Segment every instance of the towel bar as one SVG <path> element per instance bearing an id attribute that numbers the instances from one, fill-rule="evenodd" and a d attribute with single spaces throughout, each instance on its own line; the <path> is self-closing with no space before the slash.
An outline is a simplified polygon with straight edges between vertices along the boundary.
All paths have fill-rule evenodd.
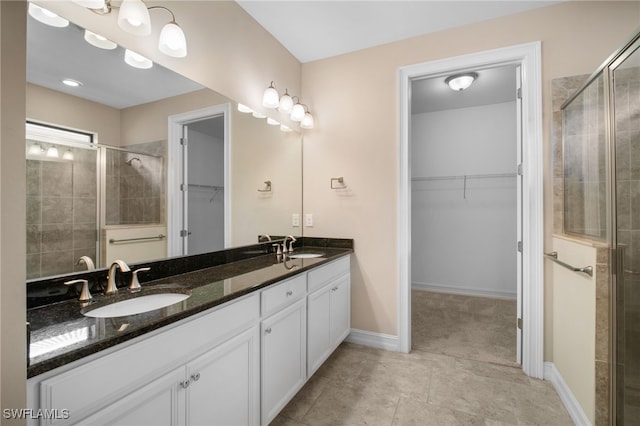
<path id="1" fill-rule="evenodd" d="M 545 253 L 545 257 L 546 257 L 558 264 L 572 271 L 577 272 L 584 273 L 591 277 L 593 276 L 593 267 L 591 266 L 579 267 L 575 267 L 564 262 L 558 259 L 558 253 L 554 251 L 550 253 Z"/>

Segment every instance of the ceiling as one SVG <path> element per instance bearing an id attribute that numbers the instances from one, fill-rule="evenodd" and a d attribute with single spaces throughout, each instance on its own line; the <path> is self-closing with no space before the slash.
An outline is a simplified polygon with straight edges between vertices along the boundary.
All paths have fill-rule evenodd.
<path id="1" fill-rule="evenodd" d="M 303 63 L 410 37 L 554 4 L 559 1 L 456 1 L 341 1 L 329 0 L 263 1 L 235 0 Z M 202 86 L 156 64 L 149 70 L 136 69 L 124 64 L 122 47 L 111 51 L 95 48 L 84 41 L 82 29 L 72 24 L 66 28 L 55 28 L 40 23 L 28 17 L 27 80 L 32 83 L 108 105 L 119 109 L 153 101 L 200 89 Z M 487 101 L 471 100 L 472 96 L 482 94 L 481 90 L 490 80 L 491 71 L 487 70 L 481 73 L 475 86 L 461 93 L 454 93 L 438 82 L 426 80 L 414 83 L 414 111 L 427 111 L 441 100 L 445 106 L 456 107 L 444 98 L 435 98 L 438 93 L 470 104 Z M 84 83 L 80 88 L 70 88 L 61 84 L 61 78 L 71 78 Z M 429 98 L 419 98 L 419 94 L 429 92 Z M 425 101 L 418 105 L 418 99 Z"/>
<path id="2" fill-rule="evenodd" d="M 302 63 L 323 59 L 416 36 L 518 13 L 537 8 L 556 4 L 562 1 L 520 0 L 485 1 L 481 0 L 462 1 L 458 0 L 437 1 L 433 0 L 415 0 L 411 1 L 395 0 L 359 0 L 354 1 L 334 0 L 259 1 L 255 0 L 236 0 L 238 4 L 269 32 Z"/>

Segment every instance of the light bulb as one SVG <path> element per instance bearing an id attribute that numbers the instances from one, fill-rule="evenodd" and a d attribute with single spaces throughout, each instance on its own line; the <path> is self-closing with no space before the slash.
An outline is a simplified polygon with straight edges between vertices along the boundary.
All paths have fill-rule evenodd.
<path id="1" fill-rule="evenodd" d="M 144 69 L 148 69 L 153 66 L 153 62 L 145 57 L 139 54 L 128 49 L 125 49 L 125 62 L 131 66 L 137 68 Z"/>
<path id="2" fill-rule="evenodd" d="M 40 22 L 50 26 L 62 28 L 69 26 L 69 21 L 48 10 L 41 7 L 30 2 L 28 8 L 29 15 Z"/>
<path id="3" fill-rule="evenodd" d="M 31 155 L 41 155 L 44 151 L 41 145 L 37 143 L 35 143 L 29 147 L 28 154 Z"/>
<path id="4" fill-rule="evenodd" d="M 271 82 L 271 85 L 264 91 L 262 105 L 267 108 L 277 108 L 280 102 L 279 95 L 275 87 L 273 82 Z"/>
<path id="5" fill-rule="evenodd" d="M 46 156 L 50 158 L 59 158 L 59 153 L 57 147 L 53 145 L 52 145 L 47 149 L 46 154 Z"/>
<path id="6" fill-rule="evenodd" d="M 186 40 L 183 30 L 174 22 L 170 22 L 165 25 L 160 33 L 159 44 L 159 50 L 169 56 L 180 58 L 187 56 L 187 49 Z"/>
<path id="7" fill-rule="evenodd" d="M 290 118 L 293 121 L 301 122 L 304 119 L 305 115 L 305 109 L 302 104 L 298 103 L 293 106 Z"/>
<path id="8" fill-rule="evenodd" d="M 94 46 L 102 49 L 111 50 L 117 47 L 116 43 L 100 35 L 85 29 L 84 37 L 85 41 Z"/>
<path id="9" fill-rule="evenodd" d="M 71 149 L 67 149 L 64 153 L 62 157 L 65 160 L 73 161 L 74 159 L 74 155 Z"/>
<path id="10" fill-rule="evenodd" d="M 280 98 L 279 107 L 278 105 L 278 110 L 283 113 L 290 113 L 293 107 L 293 100 L 292 98 L 288 93 L 286 89 L 285 92 Z"/>
<path id="11" fill-rule="evenodd" d="M 140 0 L 123 0 L 118 15 L 118 24 L 121 29 L 131 34 L 139 36 L 145 36 L 151 34 L 151 29 L 150 18 L 148 10 L 144 3 Z"/>
<path id="12" fill-rule="evenodd" d="M 300 127 L 306 129 L 313 129 L 314 127 L 314 119 L 312 115 L 308 112 L 306 112 L 304 118 L 301 122 Z"/>

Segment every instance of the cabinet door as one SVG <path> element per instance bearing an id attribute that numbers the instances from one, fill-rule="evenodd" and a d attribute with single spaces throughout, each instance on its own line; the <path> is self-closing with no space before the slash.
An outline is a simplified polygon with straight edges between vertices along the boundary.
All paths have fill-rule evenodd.
<path id="1" fill-rule="evenodd" d="M 331 330 L 331 308 L 332 286 L 326 286 L 321 289 L 313 293 L 308 296 L 308 346 L 308 374 L 311 376 L 330 354 L 333 344 Z"/>
<path id="2" fill-rule="evenodd" d="M 339 279 L 331 285 L 331 339 L 333 348 L 337 347 L 348 335 L 350 331 L 350 276 L 348 275 Z"/>
<path id="3" fill-rule="evenodd" d="M 206 353 L 187 365 L 187 372 L 190 382 L 187 392 L 187 425 L 222 425 L 226 426 L 237 425 L 254 425 L 259 423 L 260 416 L 259 381 L 259 355 L 259 331 L 257 325 Z"/>
<path id="4" fill-rule="evenodd" d="M 185 375 L 185 368 L 181 367 L 166 374 L 128 395 L 124 395 L 121 399 L 78 423 L 84 425 L 153 426 L 165 426 L 184 425 L 185 413 L 185 385 L 184 381 Z"/>
<path id="5" fill-rule="evenodd" d="M 289 401 L 303 385 L 306 379 L 306 299 L 302 299 L 263 321 L 261 325 L 262 343 L 261 375 L 262 381 L 261 385 L 262 393 L 261 397 L 262 405 L 262 424 L 267 425 Z"/>

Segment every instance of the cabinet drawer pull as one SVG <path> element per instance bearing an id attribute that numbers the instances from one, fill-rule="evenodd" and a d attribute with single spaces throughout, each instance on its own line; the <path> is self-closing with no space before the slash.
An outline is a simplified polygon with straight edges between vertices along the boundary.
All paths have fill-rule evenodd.
<path id="1" fill-rule="evenodd" d="M 192 380 L 197 382 L 200 378 L 200 373 L 198 372 L 199 373 L 192 374 L 191 377 Z"/>
<path id="2" fill-rule="evenodd" d="M 182 381 L 179 383 L 182 388 L 187 389 L 189 387 L 190 383 L 190 382 L 187 378 L 187 380 Z"/>
<path id="3" fill-rule="evenodd" d="M 269 328 L 265 329 L 265 335 L 268 334 L 270 334 L 272 330 L 270 326 Z"/>
<path id="4" fill-rule="evenodd" d="M 293 295 L 293 291 L 292 290 L 288 290 L 290 291 L 287 291 L 286 296 L 289 297 Z"/>

